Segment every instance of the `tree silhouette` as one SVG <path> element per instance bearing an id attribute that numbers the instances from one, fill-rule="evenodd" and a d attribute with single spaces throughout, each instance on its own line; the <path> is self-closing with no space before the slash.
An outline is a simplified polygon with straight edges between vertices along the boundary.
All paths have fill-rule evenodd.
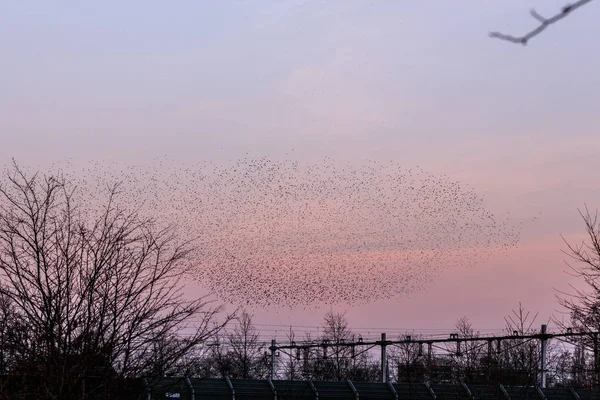
<path id="1" fill-rule="evenodd" d="M 165 373 L 176 366 L 187 353 L 219 331 L 231 316 L 215 324 L 220 310 L 204 297 L 190 301 L 184 299 L 182 291 L 183 280 L 193 259 L 193 243 L 178 238 L 171 227 L 160 227 L 157 221 L 141 217 L 138 213 L 117 206 L 119 185 L 108 187 L 104 204 L 95 210 L 91 204 L 78 203 L 77 188 L 62 175 L 28 174 L 15 163 L 7 172 L 5 182 L 0 185 L 0 320 L 3 370 L 10 375 L 35 377 L 38 398 L 82 399 L 94 392 L 108 393 L 114 378 Z"/>

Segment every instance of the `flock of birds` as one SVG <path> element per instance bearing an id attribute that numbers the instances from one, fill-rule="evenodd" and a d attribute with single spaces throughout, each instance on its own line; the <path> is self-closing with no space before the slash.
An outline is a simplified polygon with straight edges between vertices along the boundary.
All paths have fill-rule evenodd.
<path id="1" fill-rule="evenodd" d="M 418 168 L 407 169 L 394 162 L 387 163 L 373 162 L 339 164 L 328 158 L 320 162 L 305 164 L 293 161 L 278 161 L 266 158 L 245 158 L 222 165 L 207 162 L 185 166 L 164 160 L 149 166 L 91 163 L 83 168 L 68 171 L 83 192 L 93 197 L 115 182 L 121 182 L 120 202 L 176 226 L 184 236 L 197 239 L 198 249 L 193 277 L 223 300 L 236 304 L 293 307 L 323 304 L 357 304 L 409 294 L 423 289 L 444 270 L 474 265 L 492 255 L 518 245 L 520 230 L 505 217 L 499 218 L 485 208 L 483 199 L 472 190 L 445 176 L 436 176 Z"/>

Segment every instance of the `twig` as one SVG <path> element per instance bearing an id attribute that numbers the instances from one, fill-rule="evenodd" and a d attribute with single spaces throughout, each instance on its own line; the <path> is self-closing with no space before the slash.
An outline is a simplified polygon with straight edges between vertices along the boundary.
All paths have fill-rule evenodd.
<path id="1" fill-rule="evenodd" d="M 545 18 L 538 13 L 533 8 L 530 12 L 531 16 L 541 24 L 537 28 L 520 37 L 510 35 L 498 32 L 491 32 L 488 36 L 518 44 L 526 45 L 530 39 L 536 36 L 546 29 L 550 25 L 564 18 L 573 11 L 582 6 L 592 1 L 593 0 L 579 0 L 574 3 L 565 5 L 559 13 L 549 18 Z"/>

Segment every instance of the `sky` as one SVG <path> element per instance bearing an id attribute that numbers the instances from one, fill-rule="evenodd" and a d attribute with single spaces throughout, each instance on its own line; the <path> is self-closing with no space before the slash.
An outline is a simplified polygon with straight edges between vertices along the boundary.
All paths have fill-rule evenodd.
<path id="1" fill-rule="evenodd" d="M 26 1 L 0 3 L 0 160 L 4 165 L 14 158 L 20 163 L 40 169 L 69 158 L 76 164 L 94 161 L 144 164 L 161 157 L 188 163 L 204 160 L 226 162 L 246 155 L 311 162 L 325 157 L 352 162 L 363 160 L 393 161 L 450 177 L 467 184 L 484 197 L 487 208 L 525 221 L 539 215 L 537 222 L 525 224 L 519 248 L 474 266 L 445 272 L 425 291 L 403 298 L 335 308 L 346 313 L 352 326 L 378 331 L 383 329 L 451 329 L 457 319 L 467 315 L 477 329 L 503 328 L 504 318 L 521 301 L 525 307 L 539 313 L 540 324 L 560 312 L 555 295 L 578 281 L 566 275 L 563 235 L 569 240 L 579 240 L 583 231 L 577 210 L 586 204 L 593 209 L 600 205 L 600 192 L 596 173 L 600 166 L 600 100 L 599 3 L 593 2 L 545 31 L 524 47 L 488 38 L 488 32 L 497 30 L 517 35 L 536 27 L 528 12 L 533 7 L 543 15 L 553 15 L 564 3 L 556 0 L 464 0 L 456 2 L 254 0 L 158 2 L 154 1 L 46 2 Z M 283 329 L 290 325 L 317 326 L 326 310 L 257 310 L 256 321 Z"/>

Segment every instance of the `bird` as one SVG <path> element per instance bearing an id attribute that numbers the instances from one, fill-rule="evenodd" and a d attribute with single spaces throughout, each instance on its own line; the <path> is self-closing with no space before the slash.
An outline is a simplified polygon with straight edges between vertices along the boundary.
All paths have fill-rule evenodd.
<path id="1" fill-rule="evenodd" d="M 121 183 L 113 202 L 124 210 L 135 210 L 141 218 L 152 219 L 158 228 L 170 228 L 180 241 L 190 240 L 196 245 L 189 261 L 192 266 L 188 279 L 197 282 L 220 299 L 229 303 L 259 307 L 314 307 L 339 304 L 352 305 L 367 304 L 378 300 L 403 297 L 425 290 L 445 271 L 479 265 L 494 255 L 507 252 L 519 245 L 522 225 L 511 223 L 511 218 L 488 209 L 486 199 L 473 188 L 446 175 L 427 172 L 423 165 L 405 166 L 398 162 L 365 161 L 339 162 L 330 157 L 305 163 L 293 158 L 277 160 L 266 157 L 254 157 L 249 153 L 241 158 L 219 163 L 207 160 L 185 163 L 164 157 L 138 165 L 121 162 L 90 161 L 76 168 L 72 160 L 60 167 L 78 189 L 79 203 L 89 208 L 90 216 L 100 212 L 109 187 L 115 183 Z"/>

